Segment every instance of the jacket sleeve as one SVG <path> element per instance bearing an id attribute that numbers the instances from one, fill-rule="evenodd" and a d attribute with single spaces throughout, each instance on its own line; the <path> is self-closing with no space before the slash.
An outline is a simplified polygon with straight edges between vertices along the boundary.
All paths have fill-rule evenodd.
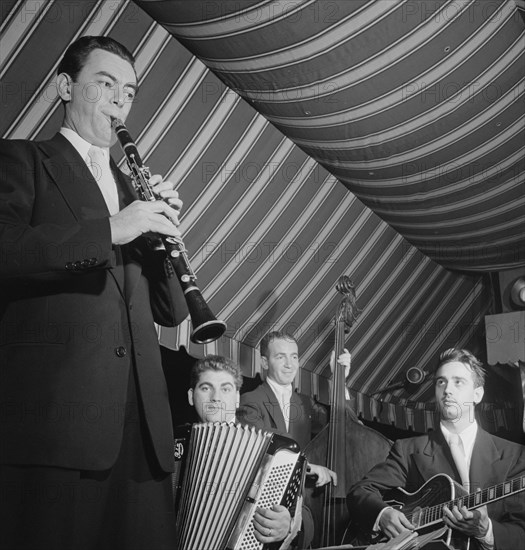
<path id="1" fill-rule="evenodd" d="M 352 521 L 359 524 L 360 528 L 366 531 L 371 532 L 379 512 L 388 505 L 381 496 L 385 491 L 398 487 L 404 487 L 407 481 L 408 461 L 407 454 L 403 440 L 398 440 L 393 446 L 386 460 L 373 467 L 362 480 L 352 486 L 347 496 L 347 504 Z"/>
<path id="2" fill-rule="evenodd" d="M 503 509 L 501 514 L 496 513 L 497 517 L 492 513 L 491 506 L 488 507 L 488 514 L 492 522 L 495 546 L 495 550 L 512 550 L 522 547 L 525 536 L 525 493 L 521 492 L 504 499 L 493 508 L 497 509 Z M 516 457 L 506 476 L 506 480 L 515 479 L 513 478 L 522 477 L 522 483 L 525 475 L 525 446 L 520 445 L 516 452 Z"/>
<path id="3" fill-rule="evenodd" d="M 168 277 L 165 267 L 165 254 L 163 251 L 146 253 L 146 259 L 143 265 L 144 272 L 150 283 L 150 301 L 155 322 L 163 326 L 178 326 L 188 315 L 188 309 L 186 300 L 180 284 L 176 276 Z"/>
<path id="4" fill-rule="evenodd" d="M 251 392 L 242 394 L 240 398 L 240 405 L 237 411 L 237 418 L 240 423 L 255 427 L 255 428 L 265 430 L 270 430 L 269 420 L 262 404 L 258 399 L 254 399 Z"/>

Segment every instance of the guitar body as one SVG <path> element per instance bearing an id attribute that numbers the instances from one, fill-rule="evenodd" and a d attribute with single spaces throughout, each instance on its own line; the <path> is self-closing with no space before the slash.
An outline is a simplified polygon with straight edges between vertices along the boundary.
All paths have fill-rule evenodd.
<path id="1" fill-rule="evenodd" d="M 442 515 L 429 511 L 442 503 L 449 502 L 469 494 L 465 489 L 445 474 L 437 474 L 422 485 L 419 490 L 413 493 L 409 493 L 400 488 L 393 489 L 385 494 L 385 502 L 404 513 L 416 527 L 418 534 L 425 534 L 435 530 L 437 526 L 442 525 Z M 455 536 L 451 530 L 447 529 L 443 538 L 456 549 L 465 545 L 466 541 L 464 536 Z"/>
<path id="2" fill-rule="evenodd" d="M 437 474 L 424 483 L 416 492 L 410 493 L 401 488 L 394 488 L 385 493 L 384 500 L 390 506 L 403 512 L 416 527 L 418 534 L 430 536 L 434 531 L 448 544 L 456 548 L 465 548 L 467 541 L 462 535 L 458 536 L 449 529 L 444 530 L 437 528 L 443 527 L 441 508 L 442 503 L 446 503 L 467 495 L 467 491 L 453 480 L 447 474 Z M 364 534 L 351 525 L 345 538 L 345 542 L 350 542 L 354 544 L 375 544 L 382 540 L 382 534 Z"/>

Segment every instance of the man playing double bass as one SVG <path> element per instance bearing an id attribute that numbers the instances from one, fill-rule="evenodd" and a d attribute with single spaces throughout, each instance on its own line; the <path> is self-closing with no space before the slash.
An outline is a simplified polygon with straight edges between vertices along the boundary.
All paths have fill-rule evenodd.
<path id="1" fill-rule="evenodd" d="M 274 331 L 267 334 L 261 341 L 260 347 L 262 368 L 267 372 L 267 379 L 253 391 L 242 394 L 237 415 L 240 421 L 258 428 L 275 432 L 292 437 L 303 450 L 322 425 L 322 416 L 326 417 L 326 411 L 311 398 L 293 391 L 292 384 L 299 370 L 299 354 L 297 341 L 285 332 Z M 324 466 L 308 463 L 308 475 L 316 478 L 315 485 L 319 487 L 332 483 L 337 484 L 337 474 Z M 302 547 L 306 547 L 313 536 L 313 525 L 307 514 L 303 514 L 304 528 L 304 538 Z M 349 371 L 351 358 L 348 350 L 338 357 L 339 364 L 345 365 L 345 371 Z"/>

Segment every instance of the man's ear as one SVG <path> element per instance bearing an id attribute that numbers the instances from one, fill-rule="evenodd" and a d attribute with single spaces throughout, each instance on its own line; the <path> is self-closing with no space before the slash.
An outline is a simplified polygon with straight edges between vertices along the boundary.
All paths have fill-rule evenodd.
<path id="1" fill-rule="evenodd" d="M 188 397 L 188 401 L 190 405 L 190 406 L 194 406 L 193 394 L 193 390 L 194 389 L 190 388 L 187 393 Z"/>
<path id="2" fill-rule="evenodd" d="M 57 76 L 57 91 L 60 98 L 64 101 L 70 101 L 72 92 L 72 81 L 70 77 L 67 73 L 62 73 Z"/>
<path id="3" fill-rule="evenodd" d="M 474 389 L 474 402 L 476 405 L 481 402 L 482 399 L 484 394 L 484 389 L 482 386 L 478 386 L 478 387 Z"/>
<path id="4" fill-rule="evenodd" d="M 268 368 L 268 361 L 266 357 L 265 356 L 261 356 L 261 365 L 262 369 L 267 370 Z"/>
<path id="5" fill-rule="evenodd" d="M 240 393 L 237 389 L 236 394 L 236 400 L 235 404 L 236 410 L 239 409 L 240 403 Z"/>

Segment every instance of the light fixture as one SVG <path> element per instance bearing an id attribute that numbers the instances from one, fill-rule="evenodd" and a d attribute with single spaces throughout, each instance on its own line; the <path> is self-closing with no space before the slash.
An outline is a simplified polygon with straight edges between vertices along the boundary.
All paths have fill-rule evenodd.
<path id="1" fill-rule="evenodd" d="M 514 305 L 522 308 L 525 307 L 525 277 L 519 277 L 513 284 L 510 291 L 510 299 Z"/>

